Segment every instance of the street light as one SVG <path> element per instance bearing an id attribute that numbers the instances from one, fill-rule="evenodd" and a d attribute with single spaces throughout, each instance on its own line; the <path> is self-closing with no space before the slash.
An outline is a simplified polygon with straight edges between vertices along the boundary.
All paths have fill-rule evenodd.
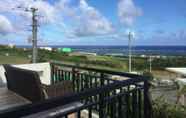
<path id="1" fill-rule="evenodd" d="M 132 71 L 132 47 L 131 43 L 132 39 L 134 36 L 134 32 L 129 31 L 128 34 L 128 52 L 129 56 L 128 54 L 129 58 L 129 62 L 127 63 L 129 63 L 129 67 L 127 68 L 130 70 L 128 70 L 130 74 Z"/>
<path id="2" fill-rule="evenodd" d="M 150 54 L 149 59 L 149 64 L 150 62 L 149 67 L 150 65 L 149 70 L 150 74 L 152 71 L 152 56 Z"/>

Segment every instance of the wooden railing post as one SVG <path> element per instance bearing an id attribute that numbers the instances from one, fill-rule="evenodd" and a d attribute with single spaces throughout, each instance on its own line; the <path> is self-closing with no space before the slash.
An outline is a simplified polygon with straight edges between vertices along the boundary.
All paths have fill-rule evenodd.
<path id="1" fill-rule="evenodd" d="M 132 93 L 132 114 L 133 118 L 139 117 L 137 115 L 138 110 L 137 112 L 137 90 L 134 90 Z"/>
<path id="2" fill-rule="evenodd" d="M 142 97 L 141 93 L 141 89 L 139 89 L 138 92 L 138 118 L 142 118 L 142 100 L 141 95 Z"/>
<path id="3" fill-rule="evenodd" d="M 100 82 L 101 86 L 104 86 L 104 73 L 101 73 L 100 78 Z"/>
<path id="4" fill-rule="evenodd" d="M 50 81 L 52 85 L 53 83 L 53 64 L 50 64 L 51 70 L 50 69 L 51 74 Z"/>
<path id="5" fill-rule="evenodd" d="M 74 93 L 76 89 L 75 82 L 75 78 L 76 80 L 75 75 L 75 68 L 72 68 L 72 77 L 73 89 Z"/>
<path id="6" fill-rule="evenodd" d="M 51 84 L 54 84 L 55 82 L 55 68 L 54 70 L 55 67 L 52 63 L 51 65 Z"/>
<path id="7" fill-rule="evenodd" d="M 149 92 L 149 85 L 148 80 L 145 80 L 144 83 L 144 118 L 151 118 L 151 104 Z"/>
<path id="8" fill-rule="evenodd" d="M 100 101 L 99 108 L 99 117 L 101 118 L 105 118 L 105 112 L 104 108 L 105 110 L 104 105 L 105 105 L 104 102 L 104 94 L 106 93 L 103 93 L 99 94 L 99 103 Z M 101 86 L 104 86 L 104 73 L 101 73 L 100 78 L 100 82 Z"/>

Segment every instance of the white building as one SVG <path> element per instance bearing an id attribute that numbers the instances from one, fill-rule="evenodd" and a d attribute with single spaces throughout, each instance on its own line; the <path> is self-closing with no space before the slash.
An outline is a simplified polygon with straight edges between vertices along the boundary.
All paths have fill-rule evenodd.
<path id="1" fill-rule="evenodd" d="M 51 51 L 52 51 L 52 48 L 50 47 L 40 47 L 40 49 Z"/>
<path id="2" fill-rule="evenodd" d="M 8 43 L 8 47 L 13 48 L 15 47 L 15 45 L 10 43 L 9 45 Z"/>
<path id="3" fill-rule="evenodd" d="M 69 54 L 71 55 L 69 56 L 85 56 L 89 55 L 96 56 L 98 54 L 96 53 L 84 52 L 73 52 Z"/>

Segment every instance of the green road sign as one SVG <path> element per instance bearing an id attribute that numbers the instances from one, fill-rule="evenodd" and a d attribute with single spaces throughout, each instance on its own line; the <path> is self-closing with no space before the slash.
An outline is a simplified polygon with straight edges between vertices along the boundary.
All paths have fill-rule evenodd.
<path id="1" fill-rule="evenodd" d="M 61 52 L 69 53 L 73 51 L 72 50 L 71 48 L 59 48 L 58 51 Z"/>

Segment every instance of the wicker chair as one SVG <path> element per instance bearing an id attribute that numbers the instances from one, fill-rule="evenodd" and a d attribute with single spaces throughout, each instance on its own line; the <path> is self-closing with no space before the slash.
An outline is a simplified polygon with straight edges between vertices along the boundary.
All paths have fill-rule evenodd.
<path id="1" fill-rule="evenodd" d="M 63 96 L 69 94 L 71 94 L 73 91 L 72 85 L 71 81 L 64 81 L 50 86 L 42 85 L 38 74 L 37 72 L 23 69 L 18 68 L 8 65 L 4 65 L 5 70 L 5 74 L 7 81 L 7 85 L 8 89 L 18 94 L 31 101 L 32 102 L 38 102 L 43 100 L 46 99 L 59 96 Z"/>

